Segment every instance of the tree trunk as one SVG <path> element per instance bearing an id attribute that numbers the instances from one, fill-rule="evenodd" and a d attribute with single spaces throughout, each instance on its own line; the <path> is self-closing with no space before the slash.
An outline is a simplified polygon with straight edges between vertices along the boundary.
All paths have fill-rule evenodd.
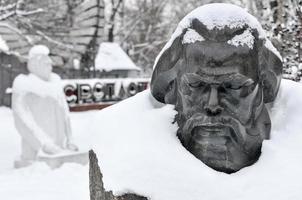
<path id="1" fill-rule="evenodd" d="M 90 196 L 90 200 L 149 200 L 145 197 L 139 196 L 135 194 L 132 194 L 128 193 L 121 196 L 114 196 L 112 192 L 113 191 L 105 191 L 103 184 L 102 178 L 103 176 L 101 172 L 99 167 L 97 158 L 95 153 L 91 150 L 89 152 L 89 180 Z"/>

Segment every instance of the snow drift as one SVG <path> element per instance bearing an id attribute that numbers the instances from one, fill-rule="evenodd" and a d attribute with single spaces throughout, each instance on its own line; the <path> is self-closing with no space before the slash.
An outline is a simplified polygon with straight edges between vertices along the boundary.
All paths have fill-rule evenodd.
<path id="1" fill-rule="evenodd" d="M 218 172 L 208 167 L 196 158 L 182 146 L 176 135 L 177 125 L 172 123 L 176 113 L 171 105 L 158 104 L 153 98 L 149 90 L 141 93 L 114 106 L 99 112 L 92 127 L 98 127 L 93 137 L 94 147 L 99 159 L 99 164 L 104 177 L 104 185 L 107 190 L 111 190 L 116 194 L 122 194 L 130 191 L 150 198 L 154 200 L 167 200 L 172 199 L 176 200 L 225 199 L 233 200 L 238 199 L 272 199 L 276 200 L 297 199 L 302 197 L 301 185 L 302 173 L 301 169 L 302 161 L 301 153 L 302 149 L 302 125 L 300 115 L 302 109 L 297 106 L 302 104 L 302 85 L 291 81 L 282 80 L 280 91 L 274 104 L 268 105 L 272 121 L 271 139 L 264 141 L 260 158 L 254 165 L 245 168 L 236 173 L 230 175 Z"/>

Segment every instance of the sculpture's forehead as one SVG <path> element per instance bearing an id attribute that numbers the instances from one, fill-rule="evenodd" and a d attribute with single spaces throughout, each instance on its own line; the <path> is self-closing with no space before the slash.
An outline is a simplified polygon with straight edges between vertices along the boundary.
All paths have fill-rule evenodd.
<path id="1" fill-rule="evenodd" d="M 222 63 L 229 62 L 227 63 L 234 62 L 239 62 L 245 60 L 245 58 L 250 57 L 253 53 L 253 49 L 251 49 L 247 47 L 235 47 L 226 43 L 222 42 L 208 41 L 203 41 L 201 42 L 197 42 L 190 44 L 186 45 L 185 50 L 186 57 L 191 58 L 197 58 L 199 57 L 204 59 L 202 60 L 207 60 L 207 59 L 219 62 L 224 62 Z"/>
<path id="2" fill-rule="evenodd" d="M 202 74 L 210 76 L 218 76 L 230 74 L 241 74 L 254 79 L 255 80 L 257 76 L 257 60 L 252 52 L 252 50 L 247 47 L 246 48 L 242 47 L 238 48 L 224 43 L 203 41 L 202 42 L 198 42 L 187 45 L 185 49 L 185 54 L 186 66 L 183 72 Z"/>
<path id="3" fill-rule="evenodd" d="M 240 69 L 237 67 L 230 66 L 227 66 L 223 67 L 200 67 L 196 72 L 197 74 L 209 76 L 216 76 L 227 75 L 238 74 L 240 73 Z"/>

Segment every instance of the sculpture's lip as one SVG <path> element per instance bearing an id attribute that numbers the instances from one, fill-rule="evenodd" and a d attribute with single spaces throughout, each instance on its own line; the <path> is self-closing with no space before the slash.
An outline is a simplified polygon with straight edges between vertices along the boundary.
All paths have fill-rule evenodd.
<path id="1" fill-rule="evenodd" d="M 196 128 L 201 128 L 203 130 L 213 132 L 221 132 L 222 129 L 226 128 L 226 126 L 220 123 L 209 123 L 205 124 L 202 124 Z"/>
<path id="2" fill-rule="evenodd" d="M 218 123 L 207 123 L 199 126 L 196 126 L 192 131 L 192 136 L 195 136 L 201 140 L 204 139 L 216 138 L 220 138 L 231 139 L 234 143 L 238 143 L 240 142 L 238 136 L 234 133 L 233 129 L 228 126 L 224 124 Z"/>
<path id="3" fill-rule="evenodd" d="M 225 131 L 222 130 L 226 128 L 227 127 L 221 124 L 217 123 L 214 124 L 212 123 L 210 124 L 205 124 L 198 126 L 194 127 L 192 131 L 192 135 L 198 135 L 204 137 L 222 136 L 226 136 L 226 135 Z"/>

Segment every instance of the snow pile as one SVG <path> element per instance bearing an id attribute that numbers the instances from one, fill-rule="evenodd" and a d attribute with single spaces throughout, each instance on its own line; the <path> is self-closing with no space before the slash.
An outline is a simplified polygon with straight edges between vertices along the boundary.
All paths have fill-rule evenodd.
<path id="1" fill-rule="evenodd" d="M 254 36 L 251 34 L 250 30 L 245 30 L 241 35 L 237 35 L 230 40 L 227 41 L 228 44 L 238 47 L 238 46 L 242 46 L 246 45 L 249 47 L 247 48 L 253 49 L 254 41 Z"/>
<path id="2" fill-rule="evenodd" d="M 0 175 L 0 193 L 1 199 L 6 200 L 74 200 L 78 200 L 89 199 L 89 189 L 88 166 L 83 166 L 75 164 L 67 164 L 63 165 L 60 169 L 55 170 L 51 170 L 45 163 L 37 163 L 29 167 L 11 171 L 1 174 Z"/>
<path id="3" fill-rule="evenodd" d="M 6 52 L 9 51 L 9 47 L 8 46 L 4 40 L 1 36 L 0 34 L 0 52 L 2 51 Z"/>
<path id="4" fill-rule="evenodd" d="M 121 194 L 129 191 L 150 197 L 154 200 L 198 200 L 202 199 L 251 200 L 257 199 L 262 200 L 272 199 L 277 200 L 300 199 L 302 195 L 301 187 L 302 173 L 302 153 L 302 126 L 300 114 L 302 110 L 299 106 L 302 102 L 302 86 L 295 82 L 282 80 L 280 91 L 270 113 L 273 125 L 272 130 L 272 138 L 264 142 L 260 159 L 257 163 L 234 174 L 230 175 L 214 171 L 195 158 L 192 154 L 183 148 L 175 134 L 177 126 L 171 123 L 176 113 L 171 105 L 160 104 L 154 100 L 148 90 L 120 103 L 98 112 L 93 111 L 80 113 L 71 113 L 71 121 L 75 142 L 82 149 L 90 149 L 93 142 L 99 159 L 101 169 L 104 175 L 105 186 L 107 190 L 114 190 L 115 194 Z M 12 169 L 14 158 L 20 154 L 20 137 L 14 127 L 11 109 L 0 107 L 0 193 L 1 199 L 10 200 L 31 200 L 35 199 L 52 200 L 62 200 L 71 199 L 76 200 L 89 199 L 88 167 L 74 164 L 66 164 L 61 168 L 52 170 L 43 163 L 37 163 L 29 167 L 17 170 Z"/>
<path id="5" fill-rule="evenodd" d="M 197 19 L 205 25 L 209 30 L 213 30 L 214 28 L 221 29 L 228 27 L 232 29 L 235 28 L 242 28 L 247 25 L 252 29 L 256 29 L 259 34 L 259 38 L 266 40 L 265 46 L 271 51 L 278 56 L 281 61 L 282 59 L 279 53 L 276 49 L 267 38 L 266 34 L 261 25 L 259 21 L 253 16 L 240 7 L 235 5 L 223 3 L 211 3 L 213 4 L 208 4 L 198 7 L 183 18 L 178 25 L 175 31 L 172 35 L 170 39 L 163 48 L 157 57 L 154 66 L 156 65 L 163 52 L 167 50 L 172 44 L 176 38 L 182 34 L 184 30 L 190 27 L 193 19 Z M 237 42 L 231 44 L 236 44 L 240 42 L 237 39 L 244 39 L 240 43 L 243 44 L 248 44 L 250 47 L 250 37 L 246 37 L 246 33 L 236 39 Z M 190 41 L 187 37 L 185 41 Z M 195 34 L 192 40 L 194 41 Z"/>
<path id="6" fill-rule="evenodd" d="M 60 168 L 52 170 L 44 163 L 37 163 L 29 167 L 16 170 L 13 167 L 14 160 L 20 155 L 21 143 L 21 139 L 14 126 L 12 111 L 8 108 L 4 107 L 0 107 L 0 199 L 7 200 L 55 200 L 78 200 L 89 199 L 89 188 L 88 165 L 84 166 L 77 164 L 65 164 Z M 90 111 L 91 112 L 75 113 L 71 113 L 71 122 L 75 143 L 79 145 L 80 148 L 87 151 L 90 149 L 91 131 L 87 131 L 89 128 L 91 119 L 93 118 L 96 112 Z"/>
<path id="7" fill-rule="evenodd" d="M 140 68 L 137 67 L 129 57 L 122 49 L 118 44 L 114 43 L 104 42 L 105 43 L 101 43 L 95 61 L 95 65 L 96 69 L 102 71 L 123 70 L 133 70 L 140 71 Z"/>
<path id="8" fill-rule="evenodd" d="M 232 29 L 237 28 L 242 28 L 246 25 L 250 26 L 253 29 L 257 29 L 259 32 L 259 36 L 265 38 L 265 33 L 257 19 L 253 16 L 248 13 L 242 8 L 238 6 L 230 4 L 224 3 L 214 3 L 212 4 L 207 4 L 200 7 L 194 10 L 187 15 L 178 25 L 182 27 L 187 27 L 191 23 L 192 19 L 196 18 L 206 26 L 209 30 L 213 30 L 215 28 L 222 29 L 228 27 Z"/>
<path id="9" fill-rule="evenodd" d="M 104 176 L 104 185 L 107 190 L 113 190 L 115 194 L 121 194 L 130 191 L 148 197 L 152 200 L 180 200 L 221 199 L 232 200 L 236 199 L 247 200 L 258 200 L 272 199 L 277 200 L 300 199 L 302 195 L 302 172 L 301 168 L 302 164 L 302 136 L 301 132 L 302 128 L 301 117 L 302 108 L 298 106 L 302 105 L 302 85 L 291 81 L 282 80 L 281 87 L 277 98 L 270 111 L 272 123 L 271 139 L 263 142 L 262 154 L 258 162 L 235 173 L 230 175 L 218 172 L 206 166 L 183 147 L 176 136 L 177 125 L 172 123 L 176 113 L 171 105 L 163 105 L 155 101 L 148 90 L 102 111 L 96 115 L 95 121 L 91 123 L 94 133 L 93 137 L 94 147 L 99 159 L 99 164 Z"/>

